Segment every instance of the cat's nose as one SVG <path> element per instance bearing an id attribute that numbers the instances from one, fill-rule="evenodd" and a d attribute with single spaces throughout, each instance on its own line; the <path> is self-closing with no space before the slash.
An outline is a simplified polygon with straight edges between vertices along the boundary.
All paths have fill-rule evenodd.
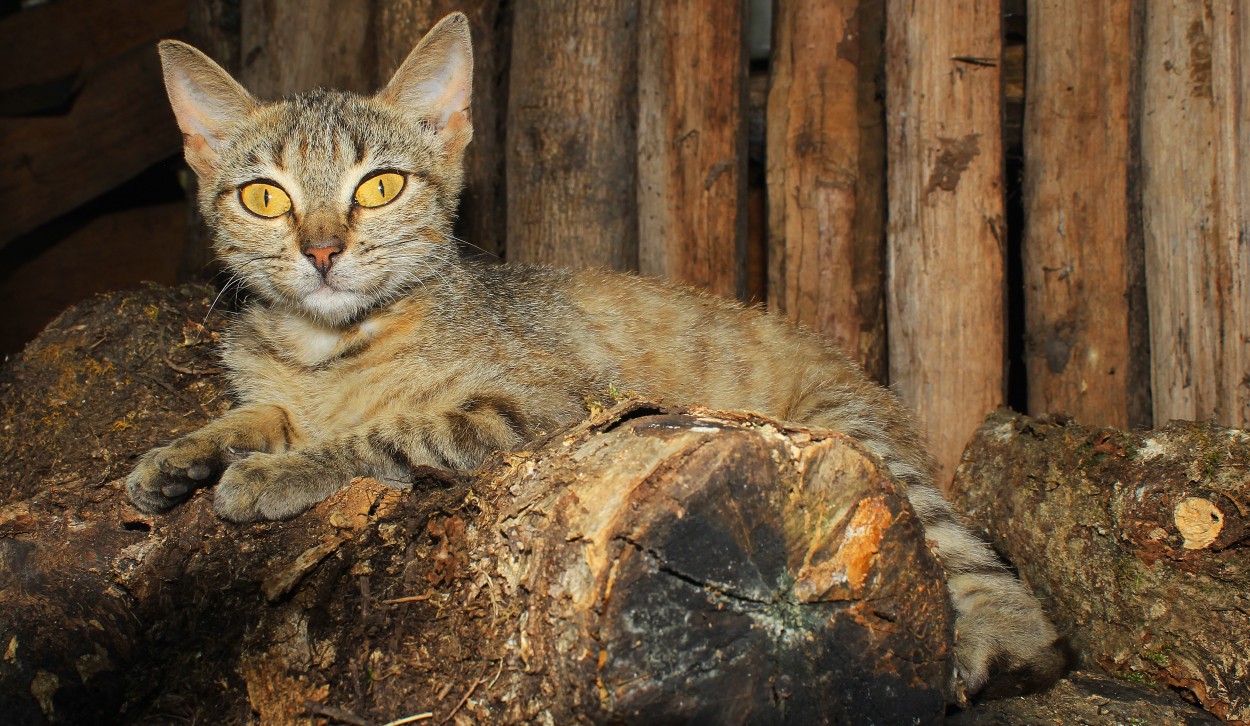
<path id="1" fill-rule="evenodd" d="M 343 251 L 342 241 L 337 237 L 330 237 L 313 243 L 304 249 L 304 253 L 318 272 L 324 275 L 328 273 L 335 261 L 335 257 Z"/>

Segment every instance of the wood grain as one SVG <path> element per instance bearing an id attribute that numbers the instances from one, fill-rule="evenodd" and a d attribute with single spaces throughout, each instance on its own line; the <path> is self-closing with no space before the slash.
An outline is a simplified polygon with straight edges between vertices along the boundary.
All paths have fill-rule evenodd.
<path id="1" fill-rule="evenodd" d="M 374 3 L 370 0 L 343 2 L 336 0 L 306 0 L 297 4 L 277 0 L 241 0 L 241 60 L 239 80 L 258 98 L 269 100 L 318 87 L 323 87 L 367 93 L 374 91 L 377 65 L 373 34 Z"/>
<path id="2" fill-rule="evenodd" d="M 1148 285 L 1154 412 L 1155 420 L 1214 418 L 1225 425 L 1250 428 L 1250 169 L 1250 11 L 1235 0 L 1148 0 L 1142 66 L 1150 70 L 1144 77 L 1142 120 L 1142 203 Z"/>
<path id="3" fill-rule="evenodd" d="M 890 381 L 905 402 L 916 411 L 927 433 L 938 464 L 937 480 L 945 486 L 962 449 L 985 414 L 1004 400 L 1004 219 L 1000 71 L 1001 42 L 999 0 L 974 0 L 962 3 L 920 3 L 892 0 L 887 3 L 888 149 L 890 219 L 887 232 Z"/>
<path id="4" fill-rule="evenodd" d="M 638 230 L 636 193 L 638 0 L 591 0 L 571 5 L 553 0 L 537 0 L 515 6 L 506 132 L 507 260 L 579 268 L 638 269 Z"/>
<path id="5" fill-rule="evenodd" d="M 726 297 L 747 297 L 746 203 L 746 61 L 744 37 L 745 2 L 706 0 L 676 4 L 662 0 L 642 0 L 638 92 L 638 161 L 639 269 L 642 273 L 701 288 Z"/>
<path id="6" fill-rule="evenodd" d="M 474 63 L 472 106 L 473 139 L 465 155 L 465 189 L 462 195 L 455 233 L 465 244 L 467 254 L 481 254 L 502 260 L 506 236 L 504 192 L 504 127 L 507 92 L 507 64 L 510 47 L 511 27 L 504 16 L 507 12 L 503 0 L 422 0 L 411 2 L 383 2 L 378 6 L 374 22 L 378 57 L 378 86 L 383 85 L 424 34 L 446 15 L 457 10 L 468 15 L 472 34 Z"/>
<path id="7" fill-rule="evenodd" d="M 1136 60 L 1140 23 L 1135 0 L 1090 3 L 1079 0 L 1039 0 L 1029 3 L 1028 76 L 1024 142 L 1025 226 L 1023 240 L 1027 343 L 1026 356 L 1030 413 L 1065 412 L 1086 423 L 1147 426 L 1151 423 L 1142 237 L 1136 205 L 1139 172 L 1134 144 L 1137 125 Z"/>
<path id="8" fill-rule="evenodd" d="M 782 0 L 775 4 L 772 79 L 768 102 L 769 276 L 769 308 L 829 337 L 854 356 L 877 381 L 887 381 L 884 281 L 885 269 L 885 133 L 882 84 L 884 31 L 884 4 L 875 0 Z"/>

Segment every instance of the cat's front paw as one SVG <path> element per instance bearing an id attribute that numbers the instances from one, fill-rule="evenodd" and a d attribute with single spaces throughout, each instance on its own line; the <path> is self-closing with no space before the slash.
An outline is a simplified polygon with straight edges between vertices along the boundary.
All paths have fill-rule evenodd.
<path id="1" fill-rule="evenodd" d="M 343 484 L 332 474 L 316 467 L 298 453 L 269 454 L 256 453 L 229 466 L 223 474 L 214 494 L 214 508 L 219 516 L 229 521 L 240 523 L 261 520 L 280 520 L 292 518 L 327 498 Z"/>
<path id="2" fill-rule="evenodd" d="M 947 581 L 957 611 L 955 652 L 958 683 L 972 693 L 991 698 L 1037 691 L 1050 686 L 1064 673 L 1070 661 L 1064 644 L 1038 602 L 1022 583 L 1006 573 L 998 574 L 961 574 Z"/>
<path id="3" fill-rule="evenodd" d="M 214 443 L 191 435 L 178 440 L 167 446 L 153 449 L 142 456 L 129 476 L 126 483 L 128 495 L 134 505 L 145 512 L 156 513 L 167 511 L 186 498 L 196 488 L 206 483 L 219 465 L 222 455 Z"/>

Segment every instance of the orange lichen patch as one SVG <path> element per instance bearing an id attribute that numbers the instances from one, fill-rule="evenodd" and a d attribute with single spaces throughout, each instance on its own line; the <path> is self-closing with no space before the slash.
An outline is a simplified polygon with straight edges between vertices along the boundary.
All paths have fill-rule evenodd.
<path id="1" fill-rule="evenodd" d="M 811 602 L 861 598 L 869 575 L 873 569 L 883 536 L 893 519 L 890 509 L 882 498 L 874 497 L 860 501 L 846 527 L 839 547 L 828 557 L 819 561 L 805 563 L 798 574 L 793 588 L 795 597 L 801 602 Z"/>

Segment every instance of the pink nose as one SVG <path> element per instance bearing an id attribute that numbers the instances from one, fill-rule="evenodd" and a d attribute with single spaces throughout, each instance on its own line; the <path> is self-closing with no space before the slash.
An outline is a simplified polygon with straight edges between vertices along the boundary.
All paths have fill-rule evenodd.
<path id="1" fill-rule="evenodd" d="M 334 263 L 334 257 L 341 253 L 344 248 L 336 241 L 328 245 L 310 247 L 305 250 L 305 254 L 310 260 L 314 267 L 323 275 L 327 273 Z"/>

